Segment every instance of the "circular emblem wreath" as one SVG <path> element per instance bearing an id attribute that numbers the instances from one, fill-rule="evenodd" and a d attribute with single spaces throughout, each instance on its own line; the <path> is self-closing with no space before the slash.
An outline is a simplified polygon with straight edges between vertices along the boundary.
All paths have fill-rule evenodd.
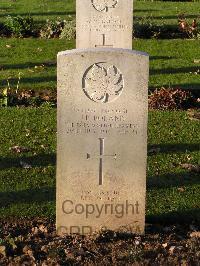
<path id="1" fill-rule="evenodd" d="M 96 63 L 89 67 L 84 74 L 83 79 L 83 90 L 87 97 L 91 100 L 95 102 L 104 103 L 108 103 L 114 100 L 118 97 L 119 97 L 123 90 L 124 86 L 124 81 L 123 76 L 121 72 L 116 66 L 112 65 L 110 65 L 104 62 L 99 62 L 101 63 Z"/>
<path id="2" fill-rule="evenodd" d="M 97 11 L 103 12 L 107 12 L 109 9 L 110 8 L 115 8 L 118 3 L 118 0 L 91 0 L 92 3 L 94 7 Z"/>

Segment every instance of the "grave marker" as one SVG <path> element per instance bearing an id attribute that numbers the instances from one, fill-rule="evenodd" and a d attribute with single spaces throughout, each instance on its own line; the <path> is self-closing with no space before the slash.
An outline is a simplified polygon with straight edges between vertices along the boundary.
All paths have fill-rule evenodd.
<path id="1" fill-rule="evenodd" d="M 92 48 L 99 47 L 108 48 L 106 47 L 121 48 L 132 49 L 132 40 L 133 18 L 133 0 L 76 0 L 76 36 L 76 48 Z"/>
<path id="2" fill-rule="evenodd" d="M 57 229 L 59 234 L 72 233 L 89 234 L 102 228 L 137 233 L 144 233 L 145 214 L 146 168 L 147 148 L 148 68 L 148 56 L 144 53 L 130 50 L 107 48 L 84 49 L 80 49 L 58 53 L 58 131 L 57 154 Z"/>

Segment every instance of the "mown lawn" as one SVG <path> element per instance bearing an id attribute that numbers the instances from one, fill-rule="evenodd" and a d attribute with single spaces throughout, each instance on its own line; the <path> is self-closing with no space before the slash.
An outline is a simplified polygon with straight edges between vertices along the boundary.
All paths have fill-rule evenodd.
<path id="1" fill-rule="evenodd" d="M 7 79 L 9 79 L 11 87 L 14 88 L 16 84 L 18 79 L 19 73 L 21 73 L 21 77 L 20 88 L 27 89 L 49 89 L 56 90 L 56 59 L 58 51 L 70 49 L 74 48 L 74 42 L 68 42 L 64 40 L 53 40 L 27 39 L 15 39 L 11 38 L 9 39 L 2 39 L 0 43 L 0 88 L 4 88 L 7 84 Z"/>
<path id="2" fill-rule="evenodd" d="M 56 149 L 56 110 L 44 108 L 8 108 L 0 110 L 0 217 L 7 217 L 11 216 L 24 217 L 33 217 L 42 216 L 55 218 L 55 179 Z M 147 191 L 147 220 L 156 222 L 161 221 L 170 222 L 182 221 L 189 220 L 200 219 L 199 205 L 200 199 L 200 191 L 199 174 L 181 168 L 180 163 L 186 163 L 197 164 L 200 157 L 200 135 L 197 133 L 200 129 L 200 123 L 197 121 L 191 121 L 185 112 L 161 112 L 153 111 L 149 113 L 149 145 Z M 9 149 L 17 145 L 27 147 L 30 151 L 23 153 L 15 153 Z M 27 169 L 22 168 L 26 163 L 33 168 Z M 156 153 L 151 153 L 152 148 L 156 150 Z"/>
<path id="3" fill-rule="evenodd" d="M 59 17 L 65 19 L 66 15 L 70 15 L 75 16 L 75 0 L 64 0 L 66 1 L 60 0 L 53 1 L 51 0 L 36 0 L 32 1 L 26 0 L 21 0 L 13 1 L 1 0 L 0 7 L 0 21 L 4 21 L 8 15 L 12 16 L 16 16 L 19 15 L 24 16 L 31 15 L 34 19 L 36 21 L 39 23 L 43 23 L 48 19 L 55 19 Z"/>
<path id="4" fill-rule="evenodd" d="M 55 19 L 59 17 L 65 19 L 67 15 L 75 16 L 75 0 L 58 0 L 54 1 L 50 0 L 36 0 L 32 1 L 26 0 L 22 0 L 12 1 L 2 0 L 0 4 L 0 21 L 4 21 L 7 15 L 15 16 L 20 15 L 25 16 L 30 14 L 38 23 L 42 23 L 49 19 Z M 153 19 L 156 23 L 170 25 L 177 25 L 177 16 L 180 14 L 185 14 L 189 21 L 195 18 L 198 18 L 199 14 L 199 1 L 193 2 L 179 2 L 151 1 L 134 1 L 134 17 L 137 18 L 144 17 L 149 17 Z"/>
<path id="5" fill-rule="evenodd" d="M 42 216 L 55 218 L 55 184 L 56 144 L 56 110 L 44 108 L 0 108 L 0 217 L 16 216 L 21 217 L 33 217 Z M 151 111 L 149 115 L 149 151 L 153 149 L 157 152 L 153 153 L 149 152 L 148 160 L 147 199 L 147 221 L 181 222 L 187 220 L 191 221 L 195 219 L 200 220 L 200 191 L 199 174 L 181 168 L 180 163 L 198 164 L 200 159 L 200 123 L 189 119 L 186 113 L 181 111 L 171 112 Z M 19 72 L 21 76 L 20 89 L 33 89 L 40 90 L 47 89 L 56 91 L 56 56 L 59 51 L 75 48 L 75 41 L 70 41 L 55 39 L 48 40 L 40 39 L 17 39 L 0 39 L 0 89 L 5 88 L 9 79 L 11 88 L 16 88 Z M 200 47 L 200 40 L 143 40 L 133 40 L 133 48 L 147 52 L 150 56 L 150 77 L 149 88 L 164 87 L 179 87 L 199 91 L 200 87 L 199 63 Z M 54 19 L 58 17 L 66 18 L 67 15 L 75 16 L 75 0 L 62 1 L 38 0 L 30 1 L 26 0 L 8 1 L 3 0 L 0 4 L 0 22 L 4 21 L 7 15 L 32 15 L 36 23 L 42 23 L 47 19 Z M 177 15 L 184 12 L 190 21 L 199 15 L 199 2 L 147 2 L 140 1 L 135 3 L 134 18 L 149 17 L 158 24 L 177 25 Z M 29 152 L 15 153 L 9 149 L 17 145 L 29 148 Z M 27 170 L 21 167 L 27 164 L 32 167 Z"/>
<path id="6" fill-rule="evenodd" d="M 32 39 L 1 39 L 0 44 L 0 88 L 4 88 L 7 84 L 7 79 L 10 79 L 11 87 L 14 87 L 17 82 L 18 74 L 22 72 L 20 86 L 21 89 L 47 89 L 56 90 L 56 56 L 59 51 L 75 48 L 75 42 L 55 39 L 50 40 Z M 195 59 L 199 59 L 200 51 L 200 41 L 196 40 L 142 40 L 133 40 L 133 45 L 134 49 L 147 52 L 150 56 L 150 77 L 149 88 L 159 88 L 163 86 L 168 87 L 180 87 L 193 90 L 200 90 L 200 63 L 194 63 Z"/>
<path id="7" fill-rule="evenodd" d="M 11 80 L 10 84 L 13 89 L 15 85 L 20 72 L 22 77 L 20 84 L 20 89 L 35 89 L 40 90 L 47 89 L 56 90 L 56 56 L 59 51 L 75 48 L 75 41 L 70 41 L 55 39 L 51 40 L 33 39 L 0 39 L 0 89 L 7 87 L 7 79 Z M 199 61 L 200 47 L 200 40 L 154 40 L 142 40 L 133 40 L 133 49 L 145 51 L 150 54 L 150 79 L 149 88 L 170 87 L 179 87 L 198 90 L 200 89 L 200 65 Z M 54 1 L 48 0 L 38 0 L 30 1 L 26 0 L 8 1 L 3 0 L 0 4 L 0 21 L 3 21 L 9 15 L 25 15 L 30 14 L 37 23 L 44 23 L 46 19 L 54 19 L 58 17 L 65 18 L 69 15 L 75 17 L 75 0 L 69 0 L 65 1 L 61 0 Z M 199 2 L 168 2 L 158 1 L 154 2 L 148 1 L 134 1 L 134 22 L 139 18 L 147 19 L 145 23 L 151 23 L 149 19 L 159 25 L 177 25 L 177 14 L 185 14 L 190 22 L 199 16 Z"/>

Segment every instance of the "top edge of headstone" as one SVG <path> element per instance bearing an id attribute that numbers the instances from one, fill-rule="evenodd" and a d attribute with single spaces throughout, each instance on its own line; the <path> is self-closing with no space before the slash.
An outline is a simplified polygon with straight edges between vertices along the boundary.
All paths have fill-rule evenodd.
<path id="1" fill-rule="evenodd" d="M 100 52 L 104 53 L 109 52 L 113 53 L 115 52 L 128 54 L 133 55 L 133 54 L 142 56 L 146 56 L 149 57 L 149 54 L 146 53 L 142 51 L 128 49 L 118 48 L 88 48 L 86 49 L 77 49 L 67 50 L 59 52 L 57 56 L 60 56 L 64 55 L 73 54 L 86 53 L 94 52 L 98 53 Z"/>

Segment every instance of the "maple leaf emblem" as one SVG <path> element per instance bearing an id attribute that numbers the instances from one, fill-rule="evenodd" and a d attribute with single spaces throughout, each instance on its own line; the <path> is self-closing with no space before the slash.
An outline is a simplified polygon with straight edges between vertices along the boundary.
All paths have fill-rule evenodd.
<path id="1" fill-rule="evenodd" d="M 106 103 L 112 101 L 120 95 L 123 89 L 124 85 L 123 77 L 121 73 L 118 68 L 112 65 L 107 65 L 104 63 L 97 63 L 93 65 L 89 68 L 89 69 L 84 77 L 84 91 L 87 96 L 92 100 L 96 102 Z"/>
<path id="2" fill-rule="evenodd" d="M 103 11 L 106 12 L 110 9 L 108 8 L 113 8 L 117 5 L 118 1 L 119 0 L 91 0 L 93 5 L 95 9 L 101 12 Z"/>

